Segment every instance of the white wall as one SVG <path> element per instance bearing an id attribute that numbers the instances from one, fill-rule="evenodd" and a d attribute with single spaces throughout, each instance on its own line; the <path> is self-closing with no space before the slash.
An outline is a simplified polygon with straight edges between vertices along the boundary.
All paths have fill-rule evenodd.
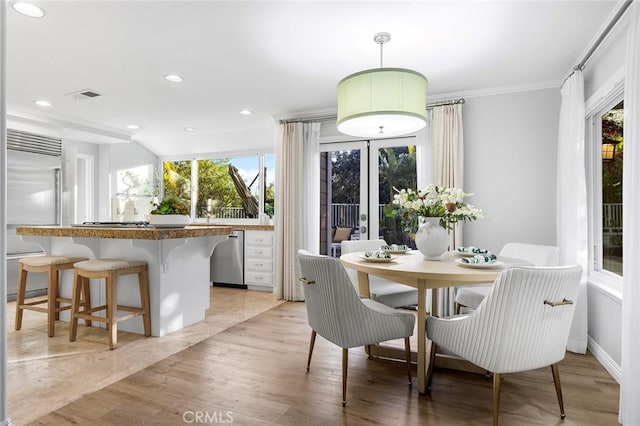
<path id="1" fill-rule="evenodd" d="M 464 190 L 476 194 L 468 201 L 484 210 L 487 217 L 465 225 L 464 235 L 465 243 L 485 247 L 498 252 L 505 243 L 511 241 L 555 245 L 556 241 L 555 220 L 556 153 L 560 100 L 559 89 L 540 90 L 472 98 L 467 98 L 463 110 L 465 153 Z"/>

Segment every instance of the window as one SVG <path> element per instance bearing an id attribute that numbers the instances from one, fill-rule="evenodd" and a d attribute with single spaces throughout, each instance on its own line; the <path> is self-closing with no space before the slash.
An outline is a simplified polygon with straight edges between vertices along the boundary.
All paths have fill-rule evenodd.
<path id="1" fill-rule="evenodd" d="M 590 192 L 592 200 L 591 222 L 591 236 L 593 260 L 593 272 L 601 274 L 604 280 L 616 277 L 620 279 L 623 273 L 623 225 L 622 218 L 623 202 L 622 193 L 624 140 L 623 136 L 624 120 L 624 102 L 622 96 L 622 89 L 619 89 L 600 104 L 589 117 L 589 123 L 592 129 L 590 137 L 592 149 L 591 185 Z"/>
<path id="2" fill-rule="evenodd" d="M 601 235 L 602 269 L 622 276 L 623 255 L 622 236 L 623 232 L 622 213 L 623 201 L 622 197 L 623 159 L 623 131 L 624 103 L 621 101 L 601 116 L 601 131 L 600 136 L 602 145 L 601 152 L 602 169 L 601 178 L 602 204 L 602 231 Z"/>
<path id="3" fill-rule="evenodd" d="M 164 193 L 187 201 L 191 207 L 192 216 L 201 219 L 259 219 L 261 211 L 272 217 L 274 213 L 274 174 L 275 170 L 273 154 L 177 161 L 164 161 L 163 168 Z"/>

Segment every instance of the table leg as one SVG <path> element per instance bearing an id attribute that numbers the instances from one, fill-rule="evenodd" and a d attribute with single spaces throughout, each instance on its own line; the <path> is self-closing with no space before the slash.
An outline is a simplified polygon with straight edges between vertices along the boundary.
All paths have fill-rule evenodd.
<path id="1" fill-rule="evenodd" d="M 370 298 L 369 278 L 368 274 L 365 272 L 358 271 L 357 273 L 357 277 L 359 290 L 359 295 L 363 297 Z"/>
<path id="2" fill-rule="evenodd" d="M 426 394 L 426 373 L 427 369 L 426 346 L 426 284 L 425 280 L 418 280 L 418 307 L 417 311 L 418 331 L 417 340 L 418 344 L 417 353 L 417 368 L 418 390 L 420 394 Z"/>

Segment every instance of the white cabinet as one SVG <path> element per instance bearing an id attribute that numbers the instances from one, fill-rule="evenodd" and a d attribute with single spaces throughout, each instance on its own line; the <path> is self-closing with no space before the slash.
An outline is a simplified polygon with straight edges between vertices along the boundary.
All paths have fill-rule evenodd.
<path id="1" fill-rule="evenodd" d="M 245 230 L 244 271 L 244 281 L 248 289 L 268 291 L 272 291 L 273 285 L 273 249 L 274 235 L 273 231 L 261 231 Z"/>

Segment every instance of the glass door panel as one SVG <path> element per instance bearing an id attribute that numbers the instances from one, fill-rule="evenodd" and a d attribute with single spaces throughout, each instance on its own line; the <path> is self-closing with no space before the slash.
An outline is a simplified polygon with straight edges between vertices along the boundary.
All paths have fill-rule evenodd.
<path id="1" fill-rule="evenodd" d="M 366 142 L 350 142 L 346 143 L 326 144 L 321 145 L 321 160 L 320 171 L 321 175 L 320 206 L 321 210 L 320 219 L 320 253 L 335 256 L 340 256 L 340 242 L 344 240 L 368 238 L 367 178 L 367 157 Z"/>
<path id="2" fill-rule="evenodd" d="M 372 215 L 370 222 L 370 238 L 382 238 L 389 244 L 400 244 L 413 245 L 413 239 L 398 218 L 385 217 L 385 208 L 390 209 L 395 190 L 406 189 L 417 190 L 416 145 L 407 145 L 414 139 L 396 139 L 394 140 L 375 140 L 370 143 L 370 166 L 371 174 L 370 199 Z"/>

